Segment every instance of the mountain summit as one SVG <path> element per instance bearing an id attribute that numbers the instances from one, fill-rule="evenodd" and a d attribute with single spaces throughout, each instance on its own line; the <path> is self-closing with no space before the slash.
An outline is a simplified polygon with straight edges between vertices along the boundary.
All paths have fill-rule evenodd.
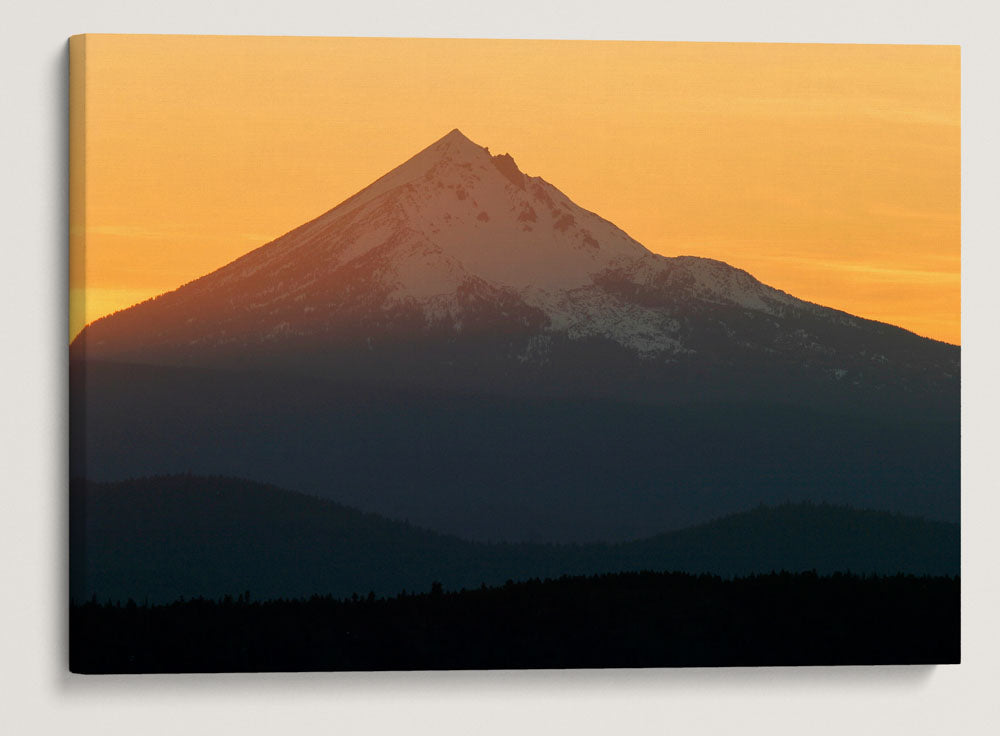
<path id="1" fill-rule="evenodd" d="M 640 379 L 657 381 L 664 371 L 746 375 L 780 369 L 795 380 L 808 377 L 806 394 L 815 394 L 815 384 L 863 386 L 884 395 L 902 386 L 904 393 L 933 396 L 942 390 L 957 392 L 958 350 L 894 328 L 799 300 L 721 262 L 689 256 L 669 258 L 652 253 L 617 226 L 580 207 L 543 178 L 524 174 L 509 154 L 493 155 L 455 129 L 336 207 L 216 271 L 168 293 L 90 324 L 70 347 L 75 358 L 157 364 L 239 366 L 261 363 L 325 375 L 352 365 L 364 376 L 390 363 L 403 374 L 451 385 L 474 374 L 497 378 L 534 370 L 531 381 L 559 362 L 592 375 L 661 369 Z"/>
<path id="2" fill-rule="evenodd" d="M 606 338 L 639 354 L 687 353 L 676 318 L 656 305 L 618 292 L 633 286 L 669 297 L 732 304 L 770 314 L 790 305 L 809 310 L 809 306 L 719 262 L 696 258 L 668 259 L 653 254 L 615 225 L 580 207 L 544 179 L 523 174 L 509 154 L 494 156 L 456 129 L 325 214 L 207 276 L 87 329 L 88 355 L 122 357 L 198 344 L 202 350 L 238 342 L 249 345 L 292 335 L 323 334 L 332 337 L 365 331 L 375 339 L 385 314 L 406 311 L 408 326 L 416 312 L 426 329 L 459 333 L 496 328 L 496 318 L 541 334 Z"/>

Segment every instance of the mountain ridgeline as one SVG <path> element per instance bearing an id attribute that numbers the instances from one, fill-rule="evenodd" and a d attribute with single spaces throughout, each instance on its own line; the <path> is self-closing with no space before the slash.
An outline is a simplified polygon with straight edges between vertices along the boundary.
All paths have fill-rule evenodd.
<path id="1" fill-rule="evenodd" d="M 317 594 L 342 598 L 426 591 L 436 582 L 447 591 L 501 585 L 506 581 L 649 570 L 741 576 L 779 571 L 798 572 L 955 576 L 959 571 L 958 525 L 887 513 L 813 504 L 762 507 L 697 526 L 626 543 L 576 545 L 485 543 L 470 542 L 362 512 L 323 499 L 237 479 L 183 475 L 139 479 L 111 484 L 73 483 L 71 497 L 72 598 L 78 603 L 92 599 L 123 603 L 128 599 L 164 604 L 179 599 L 250 593 L 255 599 L 304 598 Z"/>
<path id="2" fill-rule="evenodd" d="M 615 225 L 579 207 L 546 180 L 522 173 L 510 155 L 494 156 L 455 130 L 335 208 L 206 276 L 88 326 L 71 344 L 71 463 L 73 475 L 96 482 L 180 472 L 243 477 L 321 496 L 369 512 L 468 539 L 551 542 L 617 542 L 648 537 L 767 504 L 823 502 L 958 522 L 960 348 L 794 298 L 725 263 L 691 256 L 665 257 L 652 253 Z"/>

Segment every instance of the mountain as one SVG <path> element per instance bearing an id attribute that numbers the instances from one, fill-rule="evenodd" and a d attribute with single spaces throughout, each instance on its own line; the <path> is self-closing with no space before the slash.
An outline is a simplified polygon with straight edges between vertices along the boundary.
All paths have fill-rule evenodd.
<path id="1" fill-rule="evenodd" d="M 172 476 L 139 479 L 112 484 L 74 483 L 71 488 L 72 572 L 74 597 L 78 602 L 89 598 L 167 602 L 183 597 L 236 595 L 248 590 L 257 598 L 367 595 L 394 595 L 402 590 L 424 592 L 436 581 L 451 590 L 501 584 L 505 581 L 637 570 L 680 571 L 728 576 L 784 571 L 957 575 L 959 571 L 958 525 L 870 511 L 819 505 L 792 505 L 759 508 L 694 527 L 624 544 L 561 545 L 476 543 L 427 531 L 306 495 L 236 479 Z"/>
<path id="2" fill-rule="evenodd" d="M 328 212 L 218 270 L 166 294 L 93 323 L 71 344 L 71 356 L 92 360 L 164 365 L 280 369 L 389 384 L 501 390 L 628 394 L 639 398 L 684 396 L 694 390 L 706 395 L 781 397 L 833 406 L 863 391 L 866 401 L 901 401 L 924 407 L 945 405 L 958 397 L 959 349 L 797 299 L 719 261 L 688 256 L 669 258 L 652 253 L 616 226 L 577 205 L 544 179 L 523 174 L 509 155 L 494 156 L 455 130 Z"/>
<path id="3" fill-rule="evenodd" d="M 669 258 L 653 254 L 613 224 L 579 207 L 548 182 L 522 173 L 509 155 L 494 156 L 455 130 L 330 211 L 200 279 L 87 326 L 71 345 L 71 473 L 95 482 L 181 472 L 244 477 L 318 495 L 353 507 L 473 540 L 628 541 L 767 504 L 822 502 L 905 513 L 953 523 L 960 517 L 960 348 L 797 299 L 721 262 L 689 256 Z"/>

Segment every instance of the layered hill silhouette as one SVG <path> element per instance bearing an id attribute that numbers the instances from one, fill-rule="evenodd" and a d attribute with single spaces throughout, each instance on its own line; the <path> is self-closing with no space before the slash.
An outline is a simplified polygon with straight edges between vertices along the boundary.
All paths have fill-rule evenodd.
<path id="1" fill-rule="evenodd" d="M 513 580 L 648 570 L 742 576 L 775 571 L 872 574 L 958 575 L 959 567 L 958 525 L 878 512 L 821 505 L 762 507 L 690 528 L 628 543 L 577 545 L 473 543 L 395 522 L 317 498 L 251 482 L 219 477 L 169 476 L 109 484 L 73 483 L 71 510 L 74 600 L 171 602 L 179 598 L 235 596 L 248 590 L 255 599 L 298 598 L 318 594 L 344 598 L 357 595 L 393 596 L 403 590 L 425 593 L 436 582 L 448 590 L 498 585 Z"/>
<path id="2" fill-rule="evenodd" d="M 330 211 L 195 282 L 89 325 L 71 345 L 73 475 L 104 481 L 157 473 L 187 472 L 241 476 L 321 495 L 358 508 L 468 538 L 553 541 L 626 540 L 694 524 L 765 503 L 821 501 L 957 521 L 959 505 L 959 348 L 800 300 L 717 260 L 655 255 L 607 220 L 581 208 L 548 182 L 522 173 L 509 155 L 494 156 L 455 130 Z"/>

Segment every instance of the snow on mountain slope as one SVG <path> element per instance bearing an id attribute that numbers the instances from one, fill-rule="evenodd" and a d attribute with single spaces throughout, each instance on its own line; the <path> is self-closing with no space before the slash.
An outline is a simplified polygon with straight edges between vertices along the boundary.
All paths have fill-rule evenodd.
<path id="1" fill-rule="evenodd" d="M 643 357 L 693 352 L 680 337 L 680 317 L 701 305 L 729 305 L 772 315 L 786 308 L 809 311 L 821 309 L 766 286 L 744 272 L 720 262 L 692 257 L 667 258 L 655 255 L 610 222 L 578 206 L 544 179 L 523 174 L 508 154 L 494 156 L 455 130 L 328 212 L 206 276 L 165 295 L 91 325 L 85 332 L 88 356 L 150 349 L 256 343 L 290 336 L 360 334 L 407 313 L 409 326 L 418 314 L 426 327 L 460 332 L 509 320 L 535 332 L 608 339 Z"/>

